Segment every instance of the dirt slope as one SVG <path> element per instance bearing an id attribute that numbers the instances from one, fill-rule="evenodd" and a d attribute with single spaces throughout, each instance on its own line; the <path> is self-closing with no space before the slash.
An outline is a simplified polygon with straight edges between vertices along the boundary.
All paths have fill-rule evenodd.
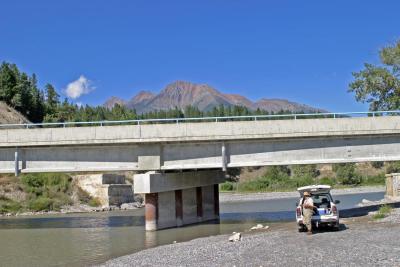
<path id="1" fill-rule="evenodd" d="M 29 122 L 24 116 L 14 109 L 10 107 L 3 102 L 0 102 L 0 124 L 8 124 L 25 123 L 29 123 Z"/>

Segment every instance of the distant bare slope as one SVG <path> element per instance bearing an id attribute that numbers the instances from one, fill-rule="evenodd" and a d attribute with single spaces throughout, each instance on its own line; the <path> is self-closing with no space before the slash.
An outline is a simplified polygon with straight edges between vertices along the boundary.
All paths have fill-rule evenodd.
<path id="1" fill-rule="evenodd" d="M 123 104 L 130 109 L 134 109 L 139 113 L 144 113 L 156 110 L 165 110 L 172 109 L 176 107 L 183 109 L 188 106 L 193 106 L 202 111 L 208 111 L 217 106 L 223 105 L 226 106 L 244 106 L 251 110 L 256 110 L 257 108 L 271 112 L 277 112 L 282 110 L 294 112 L 323 112 L 324 110 L 312 107 L 307 105 L 289 101 L 285 99 L 268 99 L 264 98 L 256 102 L 253 102 L 245 97 L 237 94 L 225 94 L 206 84 L 197 84 L 184 81 L 176 81 L 166 86 L 159 94 L 155 94 L 145 91 L 140 92 L 129 101 L 118 99 L 117 102 L 115 97 L 111 98 L 103 105 L 110 109 L 116 103 Z"/>
<path id="2" fill-rule="evenodd" d="M 0 124 L 12 124 L 25 123 L 29 123 L 29 122 L 24 116 L 14 109 L 10 107 L 6 104 L 5 103 L 0 101 Z"/>

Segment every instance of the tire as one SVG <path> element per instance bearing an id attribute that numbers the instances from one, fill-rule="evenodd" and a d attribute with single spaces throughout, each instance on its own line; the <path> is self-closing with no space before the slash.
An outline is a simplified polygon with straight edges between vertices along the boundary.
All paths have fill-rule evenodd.
<path id="1" fill-rule="evenodd" d="M 298 228 L 298 232 L 305 232 L 306 230 L 304 225 L 299 225 Z"/>

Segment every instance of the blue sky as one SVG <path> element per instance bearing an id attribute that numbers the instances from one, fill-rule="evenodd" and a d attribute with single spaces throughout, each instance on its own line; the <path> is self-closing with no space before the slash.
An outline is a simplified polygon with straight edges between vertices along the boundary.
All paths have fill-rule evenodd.
<path id="1" fill-rule="evenodd" d="M 223 92 L 242 94 L 253 100 L 261 98 L 283 98 L 334 111 L 351 111 L 368 110 L 366 105 L 356 103 L 353 96 L 347 92 L 348 84 L 352 79 L 351 72 L 360 70 L 364 62 L 379 63 L 377 49 L 400 38 L 400 1 L 347 0 L 327 1 L 314 0 L 302 1 L 295 0 L 263 1 L 212 0 L 190 1 L 161 0 L 125 1 L 78 0 L 58 1 L 50 0 L 24 1 L 1 1 L 0 34 L 0 60 L 16 63 L 23 71 L 37 74 L 41 87 L 47 82 L 52 83 L 60 93 L 66 90 L 67 85 L 83 76 L 90 81 L 86 88 L 88 93 L 73 101 L 94 104 L 101 104 L 112 95 L 129 98 L 141 90 L 159 91 L 174 80 L 186 80 L 198 83 L 206 83 Z"/>

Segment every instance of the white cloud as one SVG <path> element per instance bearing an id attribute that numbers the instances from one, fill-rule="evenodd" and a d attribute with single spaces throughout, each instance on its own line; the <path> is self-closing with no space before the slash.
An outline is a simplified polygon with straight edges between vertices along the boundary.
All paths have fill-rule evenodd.
<path id="1" fill-rule="evenodd" d="M 78 79 L 68 84 L 65 90 L 65 94 L 70 98 L 75 99 L 79 98 L 81 95 L 88 94 L 96 89 L 93 85 L 92 87 L 92 82 L 82 75 L 78 78 Z"/>

